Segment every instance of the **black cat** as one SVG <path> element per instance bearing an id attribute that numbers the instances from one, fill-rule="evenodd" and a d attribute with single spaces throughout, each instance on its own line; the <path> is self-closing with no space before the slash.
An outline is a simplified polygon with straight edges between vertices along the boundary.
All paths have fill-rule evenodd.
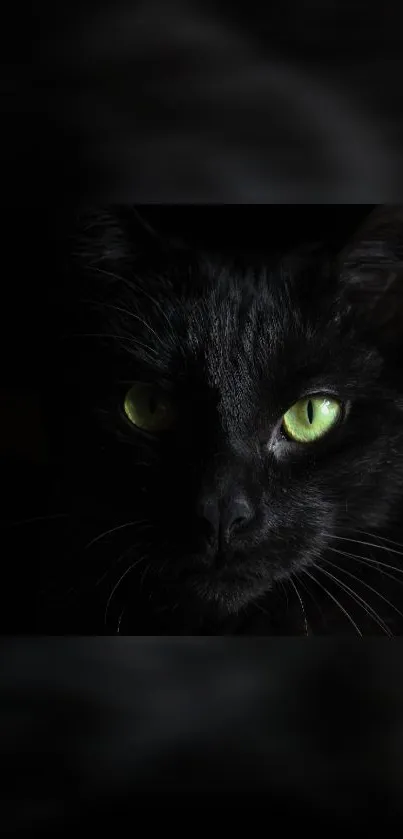
<path id="1" fill-rule="evenodd" d="M 64 487 L 80 514 L 86 547 L 78 554 L 80 586 L 98 596 L 107 632 L 150 634 L 399 634 L 403 629 L 401 517 L 403 496 L 403 384 L 401 372 L 403 280 L 402 271 L 403 213 L 399 206 L 377 207 L 341 253 L 318 246 L 301 248 L 285 256 L 260 252 L 206 252 L 162 240 L 150 230 L 146 246 L 136 238 L 137 213 L 127 208 L 83 218 L 68 275 L 79 286 L 81 303 L 78 320 L 67 307 L 66 326 L 75 335 L 66 343 L 69 368 L 62 386 L 52 395 L 52 413 L 65 430 Z"/>

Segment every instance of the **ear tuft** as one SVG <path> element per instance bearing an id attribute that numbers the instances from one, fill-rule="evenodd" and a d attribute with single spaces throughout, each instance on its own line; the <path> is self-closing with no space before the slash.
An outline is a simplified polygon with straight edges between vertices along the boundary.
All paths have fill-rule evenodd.
<path id="1" fill-rule="evenodd" d="M 372 212 L 339 257 L 339 274 L 342 286 L 342 293 L 348 305 L 358 316 L 363 318 L 363 323 L 373 333 L 378 335 L 380 342 L 389 346 L 403 343 L 403 205 L 381 205 Z"/>

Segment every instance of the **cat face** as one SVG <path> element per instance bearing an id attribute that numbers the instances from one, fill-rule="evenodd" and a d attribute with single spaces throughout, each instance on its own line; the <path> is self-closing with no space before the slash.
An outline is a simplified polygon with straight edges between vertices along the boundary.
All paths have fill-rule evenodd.
<path id="1" fill-rule="evenodd" d="M 205 615 L 224 616 L 238 613 L 284 581 L 321 561 L 331 537 L 346 528 L 379 528 L 389 520 L 403 488 L 403 443 L 400 384 L 395 363 L 396 347 L 389 348 L 371 322 L 377 295 L 385 303 L 379 273 L 370 274 L 371 261 L 361 256 L 358 264 L 352 248 L 336 263 L 325 263 L 320 256 L 286 260 L 269 268 L 258 261 L 253 267 L 185 254 L 167 258 L 167 265 L 139 274 L 120 253 L 110 273 L 111 282 L 93 307 L 104 350 L 95 354 L 98 376 L 91 374 L 98 419 L 107 435 L 108 491 L 140 524 L 128 555 L 130 568 L 145 558 L 150 594 Z M 394 299 L 386 333 L 392 334 L 392 317 L 396 311 Z M 97 261 L 92 271 L 109 276 Z M 392 251 L 382 250 L 388 267 Z"/>

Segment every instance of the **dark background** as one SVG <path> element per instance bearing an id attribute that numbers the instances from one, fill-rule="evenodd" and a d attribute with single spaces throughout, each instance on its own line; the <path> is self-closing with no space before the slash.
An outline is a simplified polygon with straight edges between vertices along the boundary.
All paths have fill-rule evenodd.
<path id="1" fill-rule="evenodd" d="M 362 215 L 361 203 L 399 200 L 402 192 L 401 35 L 395 2 L 372 7 L 331 2 L 283 3 L 262 8 L 261 3 L 161 2 L 15 5 L 6 9 L 2 25 L 5 99 L 2 160 L 1 408 L 2 546 L 1 616 L 5 633 L 28 634 L 40 625 L 36 609 L 40 555 L 37 542 L 27 530 L 11 523 L 62 510 L 63 495 L 43 411 L 63 375 L 52 339 L 58 327 L 52 292 L 62 299 L 67 235 L 82 204 L 188 202 L 282 205 L 260 211 L 251 206 L 226 210 L 149 210 L 153 222 L 215 243 L 234 238 L 287 245 L 302 237 L 343 236 Z M 0 827 L 5 833 L 58 833 L 66 829 L 139 830 L 138 808 L 147 806 L 147 826 L 157 811 L 174 804 L 175 825 L 195 829 L 190 805 L 196 800 L 197 823 L 211 804 L 224 804 L 226 830 L 236 807 L 247 805 L 249 814 L 262 811 L 264 830 L 301 828 L 304 816 L 323 829 L 377 817 L 388 827 L 401 803 L 402 706 L 400 645 L 332 644 L 263 642 L 257 654 L 250 645 L 189 642 L 187 651 L 169 639 L 137 642 L 127 639 L 70 642 L 59 639 L 13 642 L 3 637 L 0 672 L 0 740 L 6 780 L 2 788 Z"/>
<path id="2" fill-rule="evenodd" d="M 6 769 L 2 783 L 2 833 L 58 835 L 78 830 L 113 832 L 140 829 L 217 830 L 281 830 L 367 828 L 394 832 L 402 819 L 402 671 L 398 648 L 379 642 L 306 641 L 206 639 L 121 639 L 19 639 L 5 642 L 0 651 L 0 756 Z"/>
<path id="3" fill-rule="evenodd" d="M 400 199 L 403 178 L 402 155 L 403 123 L 401 109 L 402 56 L 397 4 L 389 0 L 373 7 L 315 0 L 300 5 L 293 0 L 262 6 L 261 2 L 231 3 L 226 0 L 116 0 L 58 3 L 42 2 L 7 7 L 3 28 L 3 48 L 6 121 L 3 133 L 2 200 L 17 208 L 96 198 L 129 202 L 354 203 L 391 201 Z"/>

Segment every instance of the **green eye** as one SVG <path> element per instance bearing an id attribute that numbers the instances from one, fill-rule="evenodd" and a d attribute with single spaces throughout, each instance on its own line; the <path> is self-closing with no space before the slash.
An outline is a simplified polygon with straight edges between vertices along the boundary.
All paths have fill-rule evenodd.
<path id="1" fill-rule="evenodd" d="M 325 396 L 311 396 L 303 399 L 294 404 L 283 417 L 283 427 L 288 437 L 295 442 L 304 443 L 312 442 L 318 439 L 331 430 L 340 418 L 341 412 L 341 404 L 335 400 Z"/>
<path id="2" fill-rule="evenodd" d="M 133 425 L 140 429 L 153 433 L 157 433 L 170 429 L 175 422 L 175 414 L 173 405 L 168 395 L 162 390 L 151 385 L 140 383 L 135 383 L 129 390 L 126 395 L 124 402 L 124 410 L 127 417 Z"/>

